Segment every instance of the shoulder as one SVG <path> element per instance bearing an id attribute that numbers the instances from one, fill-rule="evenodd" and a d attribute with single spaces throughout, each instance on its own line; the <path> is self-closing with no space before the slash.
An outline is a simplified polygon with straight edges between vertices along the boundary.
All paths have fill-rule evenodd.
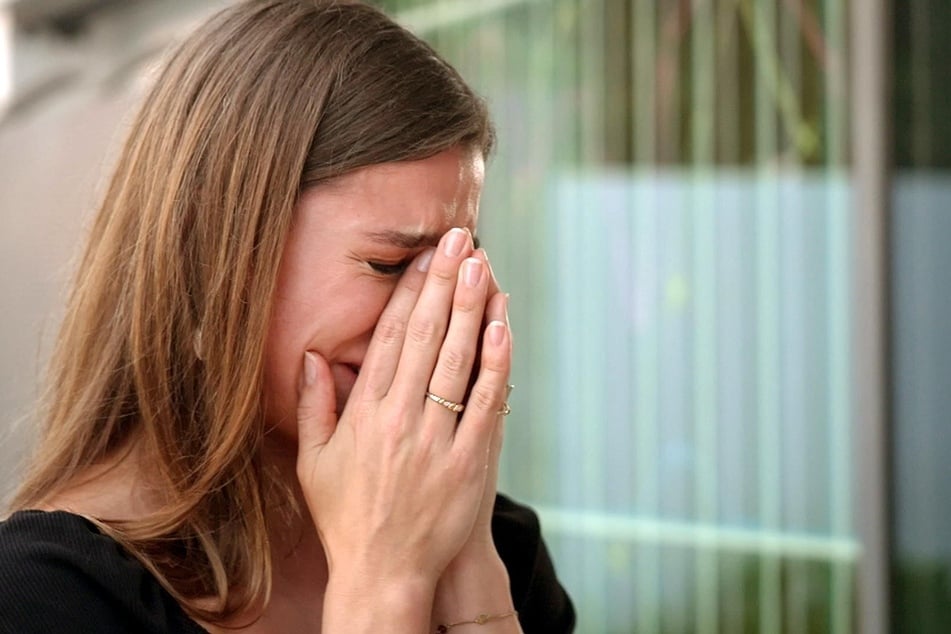
<path id="1" fill-rule="evenodd" d="M 14 632 L 21 633 L 63 631 L 80 632 L 203 632 L 201 628 L 188 619 L 177 604 L 138 561 L 127 555 L 117 542 L 99 532 L 92 523 L 80 516 L 62 511 L 20 511 L 0 523 L 0 633 Z"/>
<path id="2" fill-rule="evenodd" d="M 519 613 L 519 618 L 526 633 L 539 632 L 561 633 L 573 631 L 575 623 L 575 612 L 569 596 L 558 580 L 552 561 L 541 535 L 540 524 L 535 511 L 502 495 L 497 495 L 492 524 L 493 536 L 496 547 L 508 571 L 514 604 Z"/>

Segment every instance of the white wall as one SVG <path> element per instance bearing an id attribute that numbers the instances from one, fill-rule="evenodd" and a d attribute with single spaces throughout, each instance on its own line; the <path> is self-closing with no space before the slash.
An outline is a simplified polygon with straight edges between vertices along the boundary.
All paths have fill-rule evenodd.
<path id="1" fill-rule="evenodd" d="M 81 240 L 103 178 L 103 170 L 117 134 L 117 125 L 126 120 L 130 99 L 122 94 L 89 96 L 41 113 L 29 114 L 0 124 L 0 302 L 0 464 L 0 499 L 14 485 L 16 472 L 37 423 L 31 414 L 39 392 L 42 369 L 58 324 L 72 261 L 77 257 Z"/>
<path id="2" fill-rule="evenodd" d="M 15 33 L 14 41 L 14 102 L 6 120 L 0 115 L 0 506 L 13 487 L 37 424 L 34 412 L 44 373 L 44 366 L 59 324 L 72 264 L 78 256 L 88 222 L 108 176 L 110 160 L 117 153 L 145 82 L 146 64 L 157 61 L 161 52 L 212 10 L 227 4 L 229 0 L 196 0 L 185 3 L 157 0 L 117 5 L 110 11 L 98 13 L 79 37 L 68 40 L 46 32 Z M 53 77 L 66 77 L 70 83 L 49 86 Z M 16 101 L 32 94 L 35 98 L 26 106 Z"/>

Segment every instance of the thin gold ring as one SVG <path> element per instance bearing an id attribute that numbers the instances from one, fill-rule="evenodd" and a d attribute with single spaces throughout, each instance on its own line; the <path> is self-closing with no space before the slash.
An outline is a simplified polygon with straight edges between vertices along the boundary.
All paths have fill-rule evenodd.
<path id="1" fill-rule="evenodd" d="M 426 398 L 431 400 L 455 413 L 461 413 L 465 408 L 464 404 L 454 402 L 427 391 L 425 393 Z"/>
<path id="2" fill-rule="evenodd" d="M 502 408 L 497 413 L 497 415 L 506 416 L 510 414 L 512 410 L 507 400 L 515 386 L 512 384 L 506 384 L 505 389 L 506 400 L 503 403 Z"/>

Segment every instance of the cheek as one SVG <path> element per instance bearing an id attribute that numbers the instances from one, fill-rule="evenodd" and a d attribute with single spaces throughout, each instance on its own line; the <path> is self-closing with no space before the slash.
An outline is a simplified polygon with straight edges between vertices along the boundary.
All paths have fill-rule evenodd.
<path id="1" fill-rule="evenodd" d="M 362 288 L 351 289 L 349 293 L 342 291 L 326 304 L 320 318 L 320 333 L 316 332 L 307 345 L 325 356 L 331 364 L 338 362 L 361 364 L 375 328 L 391 296 L 392 288 L 375 280 L 368 280 Z"/>
<path id="2" fill-rule="evenodd" d="M 362 330 L 372 330 L 378 322 L 392 295 L 393 287 L 385 284 L 373 284 L 371 288 L 358 296 L 354 296 L 351 304 L 347 310 L 347 315 L 354 322 L 354 326 Z"/>
<path id="3" fill-rule="evenodd" d="M 282 426 L 282 421 L 291 420 L 296 409 L 297 384 L 302 368 L 303 352 L 297 352 L 301 347 L 301 342 L 297 339 L 303 331 L 296 324 L 286 309 L 277 302 L 268 332 L 264 354 L 264 400 L 266 420 L 271 425 Z"/>
<path id="4" fill-rule="evenodd" d="M 328 289 L 322 299 L 311 298 L 306 301 L 294 301 L 285 297 L 276 300 L 265 349 L 265 398 L 268 421 L 273 424 L 293 416 L 296 409 L 297 389 L 305 351 L 312 350 L 323 356 L 333 367 L 335 363 L 361 363 L 375 327 L 391 295 L 393 286 L 373 279 L 365 279 Z"/>

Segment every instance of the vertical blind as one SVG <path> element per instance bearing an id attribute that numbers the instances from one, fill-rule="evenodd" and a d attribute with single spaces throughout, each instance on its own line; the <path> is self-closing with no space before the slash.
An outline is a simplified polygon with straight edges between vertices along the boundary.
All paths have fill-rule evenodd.
<path id="1" fill-rule="evenodd" d="M 850 301 L 852 216 L 848 148 L 847 8 L 844 0 L 566 0 L 392 1 L 383 5 L 447 57 L 488 100 L 500 136 L 483 195 L 480 234 L 505 289 L 510 292 L 517 354 L 502 469 L 502 489 L 538 508 L 559 572 L 578 606 L 580 632 L 853 632 L 855 566 L 859 551 L 852 521 L 850 363 Z"/>

